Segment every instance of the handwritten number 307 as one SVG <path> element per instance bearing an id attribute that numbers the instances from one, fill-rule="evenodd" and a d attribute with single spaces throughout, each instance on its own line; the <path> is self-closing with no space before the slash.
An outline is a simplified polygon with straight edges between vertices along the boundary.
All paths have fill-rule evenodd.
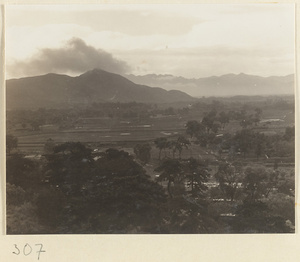
<path id="1" fill-rule="evenodd" d="M 22 251 L 20 250 L 16 244 L 14 244 L 15 249 L 16 250 L 12 252 L 13 254 L 18 255 L 23 254 L 21 255 L 27 256 L 31 254 L 33 250 L 33 249 L 27 242 L 24 246 Z M 38 255 L 38 261 L 40 258 L 40 254 L 45 252 L 47 251 L 43 250 L 43 245 L 41 244 L 35 244 L 35 246 L 39 246 L 38 250 L 36 252 Z"/>

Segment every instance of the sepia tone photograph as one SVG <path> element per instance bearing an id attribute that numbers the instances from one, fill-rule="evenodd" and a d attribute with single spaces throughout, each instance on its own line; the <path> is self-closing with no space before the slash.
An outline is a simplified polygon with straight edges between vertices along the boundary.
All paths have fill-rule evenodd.
<path id="1" fill-rule="evenodd" d="M 294 4 L 205 4 L 189 5 L 179 4 L 133 5 L 54 5 L 6 6 L 6 211 L 6 234 L 244 234 L 295 233 L 295 29 Z"/>

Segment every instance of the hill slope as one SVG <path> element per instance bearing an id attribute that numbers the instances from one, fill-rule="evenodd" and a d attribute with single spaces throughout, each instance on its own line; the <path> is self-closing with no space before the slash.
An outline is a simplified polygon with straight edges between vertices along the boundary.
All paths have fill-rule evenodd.
<path id="1" fill-rule="evenodd" d="M 7 80 L 6 87 L 7 109 L 20 108 L 34 108 L 43 107 L 47 108 L 68 107 L 80 104 L 90 104 L 94 102 L 132 102 L 130 101 L 141 102 L 158 103 L 184 101 L 191 101 L 195 99 L 180 91 L 173 90 L 167 91 L 161 88 L 150 87 L 136 84 L 125 78 L 119 75 L 111 73 L 98 69 L 94 69 L 76 77 L 71 77 L 66 75 L 50 74 L 39 76 Z"/>

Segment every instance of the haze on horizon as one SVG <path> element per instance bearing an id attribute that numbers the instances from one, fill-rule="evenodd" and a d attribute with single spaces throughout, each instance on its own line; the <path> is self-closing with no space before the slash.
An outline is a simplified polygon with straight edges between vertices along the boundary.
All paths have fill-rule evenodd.
<path id="1" fill-rule="evenodd" d="M 94 68 L 98 68 L 115 73 L 140 75 L 151 74 L 170 74 L 187 78 L 198 78 L 231 73 L 237 74 L 242 73 L 262 76 L 285 75 L 294 74 L 295 52 L 295 28 L 294 5 L 290 4 L 209 4 L 187 5 L 182 4 L 156 5 L 103 5 L 43 6 L 7 6 L 6 11 L 6 73 L 7 79 L 51 73 L 78 75 Z"/>

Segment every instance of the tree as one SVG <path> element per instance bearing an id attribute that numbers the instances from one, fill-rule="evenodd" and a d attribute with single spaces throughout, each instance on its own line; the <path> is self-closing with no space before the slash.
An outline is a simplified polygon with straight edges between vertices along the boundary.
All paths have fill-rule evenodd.
<path id="1" fill-rule="evenodd" d="M 53 212 L 52 216 L 56 222 L 57 227 L 61 228 L 61 232 L 66 233 L 140 233 L 144 232 L 160 233 L 163 220 L 162 215 L 164 212 L 165 193 L 162 187 L 158 184 L 150 179 L 143 168 L 126 152 L 111 148 L 101 153 L 97 161 L 90 160 L 90 151 L 81 144 L 75 143 L 67 143 L 56 147 L 53 154 L 47 155 L 49 162 L 47 166 L 51 171 L 50 178 L 50 183 L 56 186 L 57 191 L 60 189 L 63 194 L 63 206 L 60 212 Z M 53 205 L 57 199 L 52 201 L 48 200 L 43 196 L 40 197 L 39 208 L 42 208 L 42 203 L 46 201 L 49 205 Z M 46 219 L 45 212 L 41 219 Z"/>
<path id="2" fill-rule="evenodd" d="M 249 166 L 245 168 L 244 174 L 245 174 L 243 182 L 244 187 L 247 201 L 252 202 L 258 201 L 264 194 L 266 189 L 266 185 L 268 176 L 268 172 L 266 168 L 263 166 L 257 165 L 255 166 Z"/>
<path id="3" fill-rule="evenodd" d="M 241 205 L 237 205 L 236 218 L 231 225 L 234 232 L 239 233 L 287 233 L 292 232 L 295 230 L 286 223 L 287 219 L 284 213 L 280 213 L 280 209 L 282 210 L 282 203 L 280 203 L 281 207 L 278 206 L 279 209 L 276 210 L 277 201 L 272 200 L 277 198 L 278 193 L 269 194 L 277 182 L 276 173 L 267 169 L 263 166 L 259 166 L 258 165 L 245 168 L 245 175 L 243 183 L 246 196 Z M 284 198 L 289 199 L 289 207 L 285 210 L 289 213 L 290 218 L 294 208 L 294 207 L 291 208 L 293 201 L 289 195 Z M 293 224 L 293 218 L 289 223 Z M 281 200 L 285 199 L 281 196 Z"/>
<path id="4" fill-rule="evenodd" d="M 236 144 L 236 147 L 241 150 L 242 154 L 243 152 L 244 157 L 246 157 L 246 154 L 249 152 L 253 145 L 252 140 L 253 142 L 253 131 L 249 129 L 244 129 L 236 133 L 233 140 Z"/>
<path id="5" fill-rule="evenodd" d="M 255 124 L 256 125 L 260 122 L 262 113 L 262 109 L 260 108 L 255 108 L 255 113 L 253 121 Z"/>
<path id="6" fill-rule="evenodd" d="M 40 224 L 37 215 L 37 210 L 35 205 L 31 202 L 26 202 L 20 205 L 7 205 L 6 214 L 6 219 L 7 223 L 6 226 L 7 230 L 7 234 L 41 234 L 41 232 L 44 232 L 44 226 Z"/>
<path id="7" fill-rule="evenodd" d="M 55 144 L 53 139 L 51 138 L 47 139 L 47 140 L 44 146 L 44 151 L 46 154 L 50 154 L 54 152 L 54 149 L 56 145 Z"/>
<path id="8" fill-rule="evenodd" d="M 186 124 L 186 133 L 192 138 L 197 135 L 201 133 L 205 132 L 205 128 L 202 124 L 195 120 L 191 120 L 193 121 L 188 121 Z"/>
<path id="9" fill-rule="evenodd" d="M 161 160 L 161 152 L 162 150 L 167 148 L 168 146 L 168 142 L 166 138 L 162 137 L 155 139 L 154 142 L 156 146 L 159 150 L 159 160 Z"/>
<path id="10" fill-rule="evenodd" d="M 14 184 L 15 186 L 19 186 L 26 190 L 30 190 L 34 191 L 39 184 L 41 183 L 42 177 L 40 173 L 39 172 L 39 167 L 37 163 L 37 162 L 27 158 L 20 154 L 13 154 L 6 158 L 6 181 L 11 184 Z"/>
<path id="11" fill-rule="evenodd" d="M 55 146 L 52 154 L 47 154 L 46 158 L 48 161 L 45 168 L 45 172 L 47 175 L 50 183 L 61 189 L 64 193 L 68 194 L 81 195 L 81 185 L 91 177 L 93 173 L 93 167 L 94 161 L 91 154 L 91 149 L 86 148 L 84 145 L 78 142 L 69 142 L 59 145 Z"/>
<path id="12" fill-rule="evenodd" d="M 238 187 L 238 185 L 241 181 L 241 169 L 239 165 L 235 165 L 230 163 L 226 162 L 221 163 L 218 168 L 218 172 L 214 175 L 218 183 L 221 190 L 225 196 L 225 197 L 231 199 L 229 200 L 233 201 Z"/>
<path id="13" fill-rule="evenodd" d="M 288 196 L 282 193 L 275 193 L 277 194 L 272 194 L 267 203 L 267 204 L 270 209 L 271 214 L 277 216 L 283 216 L 285 220 L 289 220 L 294 226 L 295 224 L 295 198 L 292 196 Z"/>
<path id="14" fill-rule="evenodd" d="M 201 122 L 205 127 L 207 133 L 209 134 L 212 129 L 214 128 L 213 132 L 216 132 L 216 126 L 214 122 L 216 120 L 216 116 L 217 112 L 213 110 L 208 113 L 206 113 Z"/>
<path id="15" fill-rule="evenodd" d="M 146 143 L 144 144 L 137 144 L 134 148 L 134 152 L 139 160 L 141 160 L 143 164 L 147 164 L 149 161 L 151 157 L 151 148 L 150 144 Z"/>
<path id="16" fill-rule="evenodd" d="M 254 149 L 257 159 L 263 154 L 264 154 L 266 145 L 266 138 L 264 134 L 262 133 L 255 133 L 253 137 L 253 143 Z"/>
<path id="17" fill-rule="evenodd" d="M 17 148 L 18 144 L 18 138 L 13 136 L 13 135 L 8 134 L 7 136 L 6 134 L 6 151 L 9 155 L 13 149 Z"/>
<path id="18" fill-rule="evenodd" d="M 283 170 L 272 170 L 274 171 L 269 173 L 271 174 L 269 181 L 270 179 L 270 183 L 273 188 L 277 188 L 278 193 L 280 193 L 284 194 L 288 196 L 294 197 L 295 195 L 295 174 L 293 169 L 290 173 L 282 171 Z"/>
<path id="19" fill-rule="evenodd" d="M 237 206 L 236 219 L 230 223 L 234 233 L 288 233 L 292 232 L 291 227 L 287 226 L 285 218 L 281 215 L 272 214 L 272 212 L 266 203 L 261 201 L 257 201 L 253 202 L 248 200 L 244 200 L 242 204 Z"/>
<path id="20" fill-rule="evenodd" d="M 164 110 L 164 114 L 167 115 L 176 115 L 175 111 L 173 107 L 168 107 L 168 108 Z"/>
<path id="21" fill-rule="evenodd" d="M 245 129 L 252 125 L 253 124 L 253 120 L 252 116 L 246 116 L 241 120 L 240 125 L 241 125 L 243 129 Z"/>
<path id="22" fill-rule="evenodd" d="M 168 185 L 167 188 L 170 198 L 171 196 L 172 199 L 173 195 L 171 188 L 171 184 L 174 183 L 179 183 L 183 181 L 182 172 L 182 168 L 180 163 L 179 160 L 173 159 L 165 159 L 160 166 L 155 169 L 156 172 L 160 172 L 160 174 L 157 180 L 160 181 L 168 181 Z"/>
<path id="23" fill-rule="evenodd" d="M 272 143 L 272 147 L 273 151 L 272 152 L 273 156 L 282 157 L 290 157 L 294 158 L 295 156 L 295 142 L 291 141 L 282 140 L 278 139 Z"/>
<path id="24" fill-rule="evenodd" d="M 187 184 L 187 186 L 191 188 L 191 195 L 194 196 L 203 198 L 204 194 L 204 192 L 208 189 L 206 185 L 205 184 L 208 180 L 209 175 L 208 168 L 207 164 L 203 161 L 202 162 L 198 161 L 194 158 L 188 158 L 190 159 L 186 160 L 183 166 L 185 177 Z"/>
<path id="25" fill-rule="evenodd" d="M 165 201 L 165 194 L 163 188 L 155 182 L 150 180 L 150 178 L 142 167 L 134 161 L 132 157 L 126 152 L 113 149 L 108 149 L 96 162 L 96 172 L 92 179 L 85 184 L 86 198 L 88 202 L 88 206 L 83 208 L 83 210 L 76 210 L 84 216 L 84 213 L 87 213 L 92 226 L 96 226 L 100 232 L 121 233 L 128 233 L 128 231 L 134 229 L 143 232 L 154 232 L 158 230 L 162 222 L 162 208 Z M 87 205 L 83 202 L 83 206 Z"/>
<path id="26" fill-rule="evenodd" d="M 171 142 L 170 145 L 171 149 L 172 147 L 173 155 L 173 159 L 175 156 L 176 151 L 178 151 L 179 158 L 181 158 L 181 155 L 183 148 L 188 148 L 189 144 L 190 146 L 190 141 L 183 136 L 181 135 L 179 135 L 176 141 L 169 141 Z"/>
<path id="27" fill-rule="evenodd" d="M 204 161 L 199 161 L 193 158 L 190 158 L 185 160 L 181 160 L 182 173 L 178 182 L 178 189 L 174 193 L 173 198 L 169 199 L 170 217 L 171 215 L 170 223 L 172 227 L 171 231 L 175 233 L 188 233 L 192 234 L 199 233 L 210 232 L 215 225 L 214 221 L 208 216 L 208 202 L 206 198 L 206 193 L 208 188 L 206 184 L 209 176 L 209 169 L 207 163 Z M 184 181 L 184 186 L 179 182 Z"/>
<path id="28" fill-rule="evenodd" d="M 229 123 L 229 115 L 227 114 L 223 111 L 219 113 L 219 115 L 218 119 L 221 124 L 221 128 L 224 129 L 227 123 Z"/>
<path id="29" fill-rule="evenodd" d="M 47 233 L 58 233 L 58 228 L 61 224 L 65 217 L 63 217 L 64 208 L 66 205 L 65 201 L 66 197 L 58 188 L 48 187 L 44 187 L 40 191 L 36 197 L 35 201 L 37 211 L 37 215 L 36 215 L 39 219 L 40 224 L 46 227 Z"/>
<path id="30" fill-rule="evenodd" d="M 21 205 L 28 199 L 28 195 L 24 189 L 22 187 L 14 185 L 15 184 L 6 183 L 6 204 L 9 205 L 13 205 L 18 206 L 16 205 Z"/>
<path id="31" fill-rule="evenodd" d="M 219 138 L 220 142 L 217 144 L 219 144 L 218 148 L 219 146 L 219 152 L 220 156 L 222 155 L 223 151 L 224 150 L 228 150 L 229 155 L 230 153 L 230 149 L 231 149 L 233 145 L 232 136 L 230 133 L 226 133 L 224 134 L 220 137 Z"/>
<path id="32" fill-rule="evenodd" d="M 34 118 L 36 119 L 32 119 L 30 123 L 31 126 L 33 131 L 37 131 L 40 130 L 40 126 L 44 124 L 45 123 L 45 119 L 43 118 Z"/>

